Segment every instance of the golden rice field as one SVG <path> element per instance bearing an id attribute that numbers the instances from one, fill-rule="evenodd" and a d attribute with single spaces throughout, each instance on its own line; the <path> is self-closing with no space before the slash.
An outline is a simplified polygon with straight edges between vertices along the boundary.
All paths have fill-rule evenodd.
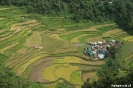
<path id="1" fill-rule="evenodd" d="M 102 34 L 102 37 L 106 37 L 116 34 L 123 32 L 125 32 L 123 30 L 119 29 L 113 29 L 115 30 L 111 30 L 106 32 Z"/>
<path id="2" fill-rule="evenodd" d="M 58 58 L 53 61 L 55 63 L 72 63 L 70 62 L 75 63 L 79 63 L 83 60 L 80 58 L 78 58 L 73 56 L 69 57 L 71 56 L 66 56 L 68 57 Z"/>
<path id="3" fill-rule="evenodd" d="M 124 34 L 128 33 L 126 32 L 122 31 L 124 32 L 120 32 L 116 34 L 110 35 L 110 37 L 114 37 L 119 36 L 123 34 Z"/>
<path id="4" fill-rule="evenodd" d="M 133 42 L 133 36 L 130 36 L 123 38 L 123 40 L 131 42 Z"/>
<path id="5" fill-rule="evenodd" d="M 37 22 L 36 20 L 29 20 L 31 21 L 20 23 L 18 23 L 11 25 L 11 29 L 9 30 L 16 30 L 17 27 L 20 26 L 26 25 L 31 26 L 29 25 L 33 24 Z"/>
<path id="6" fill-rule="evenodd" d="M 60 39 L 59 34 L 51 34 L 50 37 L 58 39 Z"/>
<path id="7" fill-rule="evenodd" d="M 79 70 L 78 67 L 79 66 L 74 66 L 67 64 L 53 64 L 53 65 L 46 67 L 42 73 L 42 77 L 47 80 L 50 81 L 54 81 L 60 78 L 62 78 L 68 81 L 69 83 L 70 81 L 71 73 L 74 71 Z"/>
<path id="8" fill-rule="evenodd" d="M 53 62 L 58 64 L 61 63 L 76 63 L 83 64 L 96 65 L 101 65 L 105 62 L 103 61 L 86 61 L 80 58 L 73 56 L 65 56 L 67 57 L 57 58 L 54 60 L 53 61 Z"/>
<path id="9" fill-rule="evenodd" d="M 78 68 L 78 66 L 75 66 L 70 65 L 66 66 L 60 66 L 56 68 L 54 72 L 55 76 L 55 77 L 62 78 L 68 81 L 69 83 L 70 81 L 71 73 L 76 70 L 80 70 Z"/>
<path id="10" fill-rule="evenodd" d="M 60 65 L 56 64 L 53 64 L 55 65 L 52 65 L 48 67 L 45 68 L 42 73 L 42 78 L 43 78 L 49 81 L 54 81 L 58 79 L 59 78 L 55 77 L 55 75 L 53 71 L 56 69 L 54 68 L 56 68 Z"/>
<path id="11" fill-rule="evenodd" d="M 55 81 L 59 79 L 60 78 L 62 78 L 67 81 L 73 84 L 78 85 L 82 85 L 84 81 L 81 80 L 83 80 L 82 73 L 80 70 L 82 69 L 79 65 L 78 67 L 78 64 L 82 64 L 87 65 L 88 63 L 92 65 L 98 65 L 94 63 L 96 62 L 87 61 L 89 62 L 87 63 L 82 59 L 77 57 L 71 56 L 67 56 L 65 57 L 57 58 L 51 61 L 53 61 L 53 64 L 48 66 L 43 70 L 42 74 L 42 78 L 44 78 L 46 80 L 51 81 Z M 88 66 L 87 68 L 91 70 L 91 69 L 95 67 L 91 66 Z M 72 63 L 77 64 L 77 65 L 72 65 Z M 85 68 L 87 67 L 83 66 L 81 67 Z"/>

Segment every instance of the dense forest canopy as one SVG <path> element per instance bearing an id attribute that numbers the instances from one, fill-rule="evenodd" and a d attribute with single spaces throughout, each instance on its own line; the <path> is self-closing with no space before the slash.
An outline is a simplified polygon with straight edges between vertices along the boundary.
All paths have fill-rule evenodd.
<path id="1" fill-rule="evenodd" d="M 37 13 L 51 15 L 60 15 L 60 13 L 69 14 L 73 20 L 77 21 L 86 20 L 84 21 L 90 20 L 93 22 L 102 22 L 110 20 L 113 21 L 117 22 L 119 26 L 129 31 L 133 28 L 133 1 L 131 0 L 0 0 L 0 4 L 2 5 L 6 5 L 10 6 L 13 5 L 18 6 L 25 10 L 26 12 L 31 13 Z"/>
<path id="2" fill-rule="evenodd" d="M 132 66 L 129 70 L 128 68 L 127 73 L 129 74 L 125 75 L 127 76 L 119 77 L 118 71 L 119 73 L 119 67 L 120 67 L 117 63 L 115 59 L 111 59 L 111 58 L 103 65 L 102 65 L 101 69 L 99 69 L 97 73 L 99 77 L 99 79 L 96 83 L 96 81 L 94 81 L 90 83 L 88 78 L 88 80 L 87 80 L 81 88 L 112 88 L 112 85 L 125 85 L 122 87 L 120 88 L 125 88 L 127 87 L 123 87 L 126 85 L 130 88 L 133 84 L 133 80 L 132 82 L 133 76 L 133 72 L 132 68 L 133 70 Z"/>

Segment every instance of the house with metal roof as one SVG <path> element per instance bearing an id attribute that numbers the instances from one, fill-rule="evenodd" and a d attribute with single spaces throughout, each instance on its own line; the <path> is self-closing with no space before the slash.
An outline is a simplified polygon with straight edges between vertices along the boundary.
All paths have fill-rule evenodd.
<path id="1" fill-rule="evenodd" d="M 89 46 L 87 46 L 86 51 L 86 52 L 88 55 L 92 55 L 94 53 L 91 51 L 91 47 Z"/>

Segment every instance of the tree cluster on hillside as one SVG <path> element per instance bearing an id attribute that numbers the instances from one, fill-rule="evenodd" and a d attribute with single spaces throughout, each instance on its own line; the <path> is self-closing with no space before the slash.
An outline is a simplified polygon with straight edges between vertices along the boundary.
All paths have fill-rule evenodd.
<path id="1" fill-rule="evenodd" d="M 0 0 L 0 4 L 3 5 L 11 5 L 20 6 L 28 12 L 35 12 L 43 14 L 52 14 L 62 12 L 60 11 L 66 12 L 70 14 L 73 14 L 73 19 L 75 20 L 79 20 L 83 19 L 87 20 L 91 20 L 95 22 L 102 22 L 108 20 L 113 20 L 122 21 L 121 23 L 125 22 L 122 20 L 126 20 L 130 22 L 128 25 L 129 28 L 132 27 L 132 23 L 133 23 L 131 19 L 132 18 L 133 10 L 133 2 L 132 4 L 131 0 L 113 0 L 111 4 L 110 2 L 109 4 L 110 0 L 98 0 L 100 1 L 94 0 Z M 128 18 L 128 19 L 125 18 L 129 17 Z"/>
<path id="2" fill-rule="evenodd" d="M 118 76 L 122 74 L 119 73 L 120 68 L 119 70 L 120 66 L 117 64 L 116 59 L 112 59 L 110 58 L 103 66 L 102 64 L 101 70 L 100 68 L 97 72 L 98 77 L 99 77 L 98 81 L 96 81 L 90 82 L 89 79 L 85 82 L 84 83 L 81 88 L 112 88 L 112 85 L 133 85 L 133 79 L 132 81 L 133 77 L 133 70 L 132 70 L 133 68 L 128 69 L 126 75 L 124 76 Z M 121 87 L 124 88 L 126 87 Z"/>
<path id="3" fill-rule="evenodd" d="M 94 22 L 102 22 L 110 20 L 112 21 L 116 21 L 119 26 L 129 31 L 131 31 L 133 28 L 133 0 L 0 0 L 0 5 L 13 5 L 18 6 L 25 10 L 26 12 L 31 13 L 36 13 L 52 15 L 63 13 L 68 14 L 72 16 L 71 18 L 76 21 L 87 20 L 85 21 L 90 20 Z"/>

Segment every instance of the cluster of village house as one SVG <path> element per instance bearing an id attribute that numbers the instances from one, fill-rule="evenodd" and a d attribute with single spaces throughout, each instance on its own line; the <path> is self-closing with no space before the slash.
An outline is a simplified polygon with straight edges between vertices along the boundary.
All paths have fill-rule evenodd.
<path id="1" fill-rule="evenodd" d="M 102 59 L 106 57 L 104 56 L 110 57 L 111 55 L 111 54 L 107 48 L 115 47 L 116 48 L 120 47 L 122 44 L 122 42 L 114 40 L 111 40 L 107 43 L 104 39 L 103 41 L 95 42 L 91 42 L 87 43 L 90 44 L 86 47 L 85 52 L 85 54 L 89 55 L 93 58 L 95 58 L 99 59 L 97 58 Z"/>

